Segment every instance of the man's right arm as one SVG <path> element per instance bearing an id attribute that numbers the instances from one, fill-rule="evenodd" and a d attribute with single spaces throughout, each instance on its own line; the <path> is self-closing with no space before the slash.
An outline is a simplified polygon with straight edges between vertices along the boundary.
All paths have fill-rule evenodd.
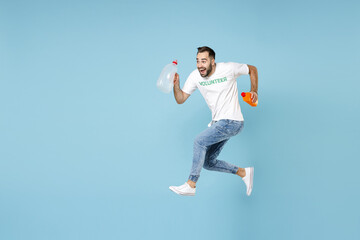
<path id="1" fill-rule="evenodd" d="M 184 92 L 180 89 L 180 84 L 179 77 L 178 73 L 176 73 L 174 79 L 174 96 L 177 103 L 180 104 L 184 103 L 190 95 Z"/>

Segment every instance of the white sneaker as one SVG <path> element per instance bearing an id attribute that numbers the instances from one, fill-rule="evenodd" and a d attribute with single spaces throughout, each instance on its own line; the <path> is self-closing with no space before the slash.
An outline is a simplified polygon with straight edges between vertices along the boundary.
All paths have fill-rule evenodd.
<path id="1" fill-rule="evenodd" d="M 176 193 L 180 195 L 189 196 L 194 196 L 196 191 L 196 188 L 189 187 L 191 186 L 186 182 L 186 183 L 180 186 L 170 186 L 169 189 Z"/>
<path id="2" fill-rule="evenodd" d="M 245 168 L 246 176 L 242 178 L 245 184 L 246 184 L 247 192 L 246 192 L 248 196 L 250 196 L 252 191 L 253 185 L 254 169 L 254 167 L 247 167 L 249 168 Z"/>

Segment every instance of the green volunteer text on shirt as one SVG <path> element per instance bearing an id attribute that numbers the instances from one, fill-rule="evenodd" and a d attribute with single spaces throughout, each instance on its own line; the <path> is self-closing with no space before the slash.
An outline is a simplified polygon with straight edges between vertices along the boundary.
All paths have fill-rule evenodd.
<path id="1" fill-rule="evenodd" d="M 221 78 L 212 80 L 199 82 L 200 85 L 203 86 L 208 86 L 214 84 L 225 82 L 227 81 L 227 78 L 225 77 Z"/>

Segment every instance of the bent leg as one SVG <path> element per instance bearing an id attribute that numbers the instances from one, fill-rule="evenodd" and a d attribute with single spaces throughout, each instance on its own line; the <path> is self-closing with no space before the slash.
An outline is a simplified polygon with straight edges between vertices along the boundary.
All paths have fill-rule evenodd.
<path id="1" fill-rule="evenodd" d="M 215 144 L 211 146 L 206 155 L 205 161 L 203 167 L 208 170 L 215 171 L 224 172 L 229 173 L 236 174 L 238 170 L 238 167 L 225 161 L 219 160 L 217 158 L 219 155 L 225 144 L 228 140 L 223 141 Z"/>
<path id="2" fill-rule="evenodd" d="M 224 142 L 218 146 L 218 152 L 219 154 L 223 146 L 229 138 L 237 134 L 241 130 L 242 126 L 242 122 L 235 121 L 229 120 L 220 120 L 204 131 L 197 136 L 194 142 L 194 147 L 193 162 L 190 174 L 189 179 L 190 180 L 196 183 L 200 175 L 201 169 L 203 168 L 207 153 L 211 146 L 218 143 Z M 226 166 L 222 161 L 218 164 L 224 164 L 220 167 Z M 229 165 L 228 167 L 234 167 Z"/>

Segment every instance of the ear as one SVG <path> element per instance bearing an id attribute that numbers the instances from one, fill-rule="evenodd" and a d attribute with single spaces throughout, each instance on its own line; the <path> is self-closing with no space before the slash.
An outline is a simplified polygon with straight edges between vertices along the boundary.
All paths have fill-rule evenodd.
<path id="1" fill-rule="evenodd" d="M 215 59 L 213 57 L 211 60 L 211 64 L 212 66 L 215 65 Z"/>

